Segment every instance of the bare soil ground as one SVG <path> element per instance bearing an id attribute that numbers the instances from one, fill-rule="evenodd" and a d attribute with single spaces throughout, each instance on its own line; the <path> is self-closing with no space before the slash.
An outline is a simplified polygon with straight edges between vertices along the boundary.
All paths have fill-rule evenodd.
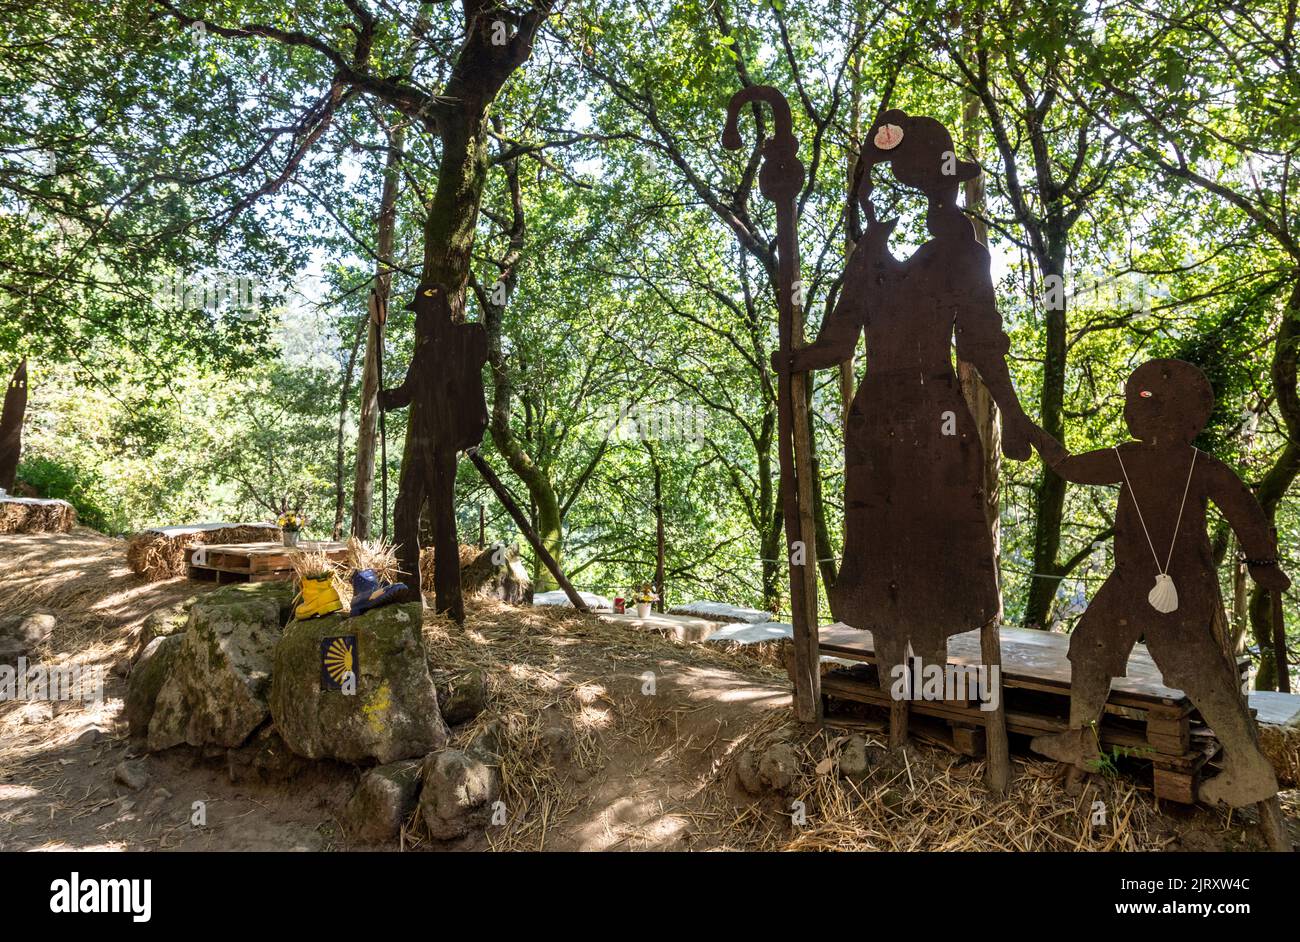
<path id="1" fill-rule="evenodd" d="M 643 634 L 569 611 L 474 603 L 464 629 L 429 615 L 424 634 L 431 669 L 440 683 L 476 668 L 487 678 L 490 696 L 486 713 L 452 732 L 464 744 L 493 721 L 503 725 L 501 777 L 508 822 L 452 844 L 429 840 L 415 816 L 392 849 L 664 850 L 711 849 L 1050 850 L 1261 849 L 1253 815 L 1158 804 L 1139 764 L 1072 797 L 1063 793 L 1055 764 L 1017 756 L 1012 793 L 1003 801 L 991 799 L 982 786 L 982 764 L 920 742 L 895 759 L 873 749 L 873 771 L 857 785 L 835 774 L 847 730 L 801 730 L 790 721 L 788 686 L 782 671 L 749 654 L 727 653 Z M 102 703 L 0 702 L 0 849 L 351 850 L 338 818 L 363 770 L 321 762 L 283 782 L 230 774 L 226 755 L 183 748 L 148 757 L 149 785 L 135 792 L 114 781 L 113 768 L 134 752 L 120 715 L 126 683 L 119 669 L 135 650 L 140 623 L 155 609 L 176 606 L 210 587 L 182 579 L 149 583 L 129 573 L 124 542 L 79 527 L 72 534 L 0 535 L 0 615 L 47 611 L 59 619 L 42 661 L 100 667 L 106 678 Z M 787 790 L 752 797 L 737 784 L 736 768 L 743 753 L 760 754 L 771 743 L 788 743 L 798 761 Z M 1294 829 L 1297 793 L 1283 796 Z M 204 802 L 206 824 L 193 824 L 195 802 Z M 1096 823 L 1097 801 L 1105 802 L 1105 823 Z M 869 728 L 860 731 L 874 747 L 881 741 Z"/>

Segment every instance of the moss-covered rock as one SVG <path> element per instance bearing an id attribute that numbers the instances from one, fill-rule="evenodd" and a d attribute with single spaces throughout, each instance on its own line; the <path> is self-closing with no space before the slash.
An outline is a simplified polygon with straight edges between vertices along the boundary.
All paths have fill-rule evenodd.
<path id="1" fill-rule="evenodd" d="M 281 633 L 282 614 L 293 589 L 274 583 L 233 585 L 208 594 L 190 608 L 189 622 L 168 668 L 167 677 L 158 694 L 146 739 L 152 751 L 187 743 L 196 746 L 212 745 L 229 748 L 240 747 L 267 718 L 273 651 Z"/>
<path id="2" fill-rule="evenodd" d="M 253 583 L 235 583 L 224 586 L 201 597 L 190 604 L 190 609 L 199 604 L 208 605 L 223 605 L 256 599 L 270 601 L 277 605 L 279 625 L 285 624 L 292 615 L 293 602 L 297 594 L 293 582 L 288 580 Z"/>
<path id="3" fill-rule="evenodd" d="M 276 724 L 288 747 L 299 754 L 312 759 L 331 758 L 343 761 L 387 763 L 422 756 L 445 745 L 448 737 L 421 639 L 421 605 L 409 604 L 378 608 L 352 619 L 339 614 L 288 624 L 275 650 L 270 706 Z M 351 693 L 346 684 L 339 690 L 323 676 L 322 641 L 352 636 L 356 638 L 355 684 Z"/>
<path id="4" fill-rule="evenodd" d="M 169 608 L 164 608 L 153 611 L 143 621 L 140 634 L 140 642 L 142 650 L 158 638 L 172 636 L 184 631 L 188 623 L 189 609 L 179 606 Z"/>
<path id="5" fill-rule="evenodd" d="M 358 841 L 370 843 L 380 843 L 396 839 L 404 822 L 416 806 L 422 763 L 418 760 L 406 760 L 377 767 L 367 772 L 362 778 L 344 811 L 342 819 L 349 836 Z"/>
<path id="6" fill-rule="evenodd" d="M 153 716 L 158 695 L 169 674 L 174 657 L 184 639 L 178 635 L 156 637 L 147 645 L 131 670 L 123 710 L 132 737 L 146 737 Z"/>

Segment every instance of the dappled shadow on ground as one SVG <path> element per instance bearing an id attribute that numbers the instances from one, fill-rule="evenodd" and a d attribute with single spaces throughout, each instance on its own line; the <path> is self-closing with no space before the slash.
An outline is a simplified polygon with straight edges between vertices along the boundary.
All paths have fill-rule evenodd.
<path id="1" fill-rule="evenodd" d="M 423 637 L 431 674 L 440 686 L 477 668 L 487 680 L 487 711 L 453 729 L 453 744 L 464 747 L 495 723 L 503 730 L 499 769 L 507 821 L 453 843 L 431 841 L 414 815 L 402 836 L 402 846 L 421 850 L 494 849 L 568 850 L 855 849 L 1182 847 L 1192 849 L 1251 846 L 1241 818 L 1195 809 L 1157 808 L 1146 787 L 1127 782 L 1113 786 L 1128 829 L 1123 841 L 1083 826 L 1091 805 L 1063 800 L 1049 763 L 1018 758 L 1014 797 L 1002 803 L 986 800 L 977 763 L 922 745 L 902 767 L 880 767 L 878 778 L 852 788 L 833 772 L 843 731 L 816 732 L 792 724 L 788 681 L 771 656 L 674 641 L 567 610 L 470 601 L 465 628 L 427 613 Z M 80 530 L 66 535 L 0 536 L 0 603 L 0 615 L 34 611 L 52 612 L 59 624 L 38 659 L 103 670 L 103 697 L 93 701 L 0 703 L 0 849 L 351 849 L 338 818 L 362 770 L 322 762 L 289 781 L 231 780 L 224 750 L 177 749 L 143 758 L 150 780 L 136 791 L 114 780 L 114 768 L 135 754 L 120 713 L 127 682 L 112 670 L 135 651 L 139 623 L 155 608 L 175 606 L 211 586 L 179 580 L 148 584 L 127 571 L 124 542 Z M 788 742 L 801 757 L 793 793 L 755 798 L 736 789 L 737 757 L 775 738 Z M 810 824 L 798 829 L 791 825 L 790 800 L 807 802 Z"/>

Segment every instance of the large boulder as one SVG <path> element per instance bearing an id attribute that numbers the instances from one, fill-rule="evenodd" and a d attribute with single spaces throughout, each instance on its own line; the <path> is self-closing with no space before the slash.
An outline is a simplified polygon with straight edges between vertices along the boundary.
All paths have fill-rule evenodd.
<path id="1" fill-rule="evenodd" d="M 465 595 L 496 599 L 515 605 L 531 605 L 533 600 L 533 583 L 521 558 L 518 545 L 507 545 L 489 546 L 461 568 L 462 591 Z"/>
<path id="2" fill-rule="evenodd" d="M 396 839 L 407 817 L 416 809 L 422 762 L 418 760 L 407 760 L 377 767 L 367 772 L 362 778 L 343 812 L 342 819 L 347 833 L 355 840 L 368 843 L 379 843 Z"/>
<path id="3" fill-rule="evenodd" d="M 283 583 L 251 583 L 226 587 L 211 593 L 192 605 L 186 630 L 167 667 L 167 676 L 157 695 L 147 734 L 147 746 L 154 751 L 182 744 L 236 748 L 243 744 L 269 717 L 268 703 L 274 648 L 280 637 L 282 620 L 292 601 L 293 586 Z"/>
<path id="4" fill-rule="evenodd" d="M 156 639 L 176 635 L 183 633 L 188 623 L 191 605 L 161 608 L 149 613 L 140 626 L 136 659 L 142 657 L 144 652 Z"/>
<path id="5" fill-rule="evenodd" d="M 290 623 L 275 650 L 270 699 L 271 714 L 288 747 L 305 758 L 382 763 L 423 756 L 446 745 L 448 736 L 421 638 L 421 606 L 417 603 L 385 606 L 352 618 L 336 615 Z M 355 637 L 355 688 L 351 693 L 326 675 L 323 650 L 334 639 Z"/>

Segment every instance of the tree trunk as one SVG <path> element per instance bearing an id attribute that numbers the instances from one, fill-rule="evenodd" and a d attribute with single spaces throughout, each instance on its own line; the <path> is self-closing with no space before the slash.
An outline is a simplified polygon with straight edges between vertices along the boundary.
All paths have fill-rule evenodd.
<path id="1" fill-rule="evenodd" d="M 28 398 L 27 361 L 22 359 L 5 391 L 3 408 L 0 412 L 0 489 L 12 491 L 16 478 L 16 471 L 21 455 L 22 431 Z"/>
<path id="2" fill-rule="evenodd" d="M 1048 628 L 1052 603 L 1062 577 L 1057 563 L 1066 484 L 1040 457 L 1042 475 L 1034 491 L 1034 528 L 1033 563 L 1023 621 L 1025 627 Z M 1064 282 L 1065 243 L 1062 237 L 1049 242 L 1053 247 L 1047 258 L 1039 259 L 1039 268 L 1044 280 L 1046 342 L 1041 377 L 1042 428 L 1059 441 L 1064 442 L 1064 396 L 1066 356 L 1066 326 L 1067 304 Z"/>
<path id="3" fill-rule="evenodd" d="M 849 135 L 850 147 L 847 153 L 846 170 L 846 213 L 852 214 L 857 197 L 855 187 L 858 173 L 862 110 L 862 52 L 860 48 L 853 53 L 850 64 L 850 108 Z M 847 430 L 850 410 L 855 391 L 854 356 L 850 356 L 839 364 L 838 379 L 842 432 Z M 844 255 L 846 267 L 855 247 L 848 221 L 846 216 Z M 860 2 L 856 4 L 854 36 L 859 33 L 865 16 L 865 4 Z"/>
<path id="4" fill-rule="evenodd" d="M 351 393 L 357 356 L 364 327 L 364 323 L 358 329 L 349 353 L 339 394 L 339 413 L 336 445 L 335 492 L 335 517 L 332 532 L 332 539 L 337 541 L 341 535 L 346 501 L 345 497 L 344 470 L 346 454 L 345 449 L 345 431 L 348 403 Z"/>
<path id="5" fill-rule="evenodd" d="M 1300 274 L 1298 272 L 1279 325 L 1271 370 L 1276 400 L 1287 435 L 1287 442 L 1278 458 L 1259 483 L 1256 495 L 1271 524 L 1275 524 L 1278 506 L 1300 471 L 1300 397 L 1297 389 L 1297 345 L 1300 341 Z M 1260 653 L 1260 659 L 1256 680 L 1256 690 L 1277 690 L 1279 680 L 1273 645 L 1273 632 L 1269 594 L 1256 585 L 1251 590 L 1249 609 L 1251 631 Z"/>
<path id="6" fill-rule="evenodd" d="M 653 470 L 653 507 L 656 525 L 655 578 L 656 611 L 663 613 L 666 609 L 665 572 L 665 529 L 662 488 L 662 472 L 652 443 L 648 440 L 646 444 Z"/>
<path id="7" fill-rule="evenodd" d="M 562 513 L 557 493 L 545 470 L 538 466 L 519 441 L 510 425 L 510 415 L 513 386 L 502 345 L 502 308 L 489 304 L 484 308 L 488 339 L 488 358 L 493 379 L 493 390 L 489 426 L 492 440 L 512 471 L 523 483 L 528 492 L 533 525 L 541 542 L 558 565 L 562 566 Z M 548 569 L 537 559 L 534 570 L 537 591 L 550 591 L 557 587 Z"/>
<path id="8" fill-rule="evenodd" d="M 397 201 L 400 188 L 400 167 L 404 146 L 404 128 L 400 125 L 391 130 L 377 224 L 376 271 L 369 299 L 368 331 L 364 357 L 353 497 L 352 534 L 366 540 L 371 535 L 378 425 L 379 421 L 378 396 L 382 382 L 380 374 L 386 322 L 392 283 L 392 265 Z"/>
<path id="9" fill-rule="evenodd" d="M 993 541 L 995 561 L 1000 559 L 1000 498 L 1001 430 L 1000 415 L 989 391 L 970 364 L 959 361 L 959 378 L 963 393 L 979 433 L 984 454 L 984 478 L 983 485 L 986 513 Z M 963 136 L 978 160 L 978 121 L 980 106 L 978 96 L 968 91 L 963 97 Z M 986 207 L 986 191 L 984 177 L 980 175 L 964 183 L 965 206 L 968 212 L 982 214 Z M 982 219 L 971 216 L 977 241 L 988 247 L 987 227 Z"/>
<path id="10" fill-rule="evenodd" d="M 441 145 L 437 188 L 424 225 L 424 252 L 421 282 L 443 291 L 453 322 L 464 322 L 473 243 L 489 162 L 488 110 L 506 80 L 530 56 L 533 38 L 552 5 L 544 0 L 522 17 L 505 45 L 494 41 L 493 18 L 477 4 L 466 4 L 467 33 L 451 77 L 438 100 L 438 133 Z M 394 530 L 399 540 L 399 564 L 404 577 L 419 583 L 418 519 L 426 499 L 439 517 L 434 528 L 442 540 L 434 552 L 452 550 L 450 565 L 458 570 L 454 508 L 455 455 L 446 456 L 435 443 L 436 430 L 431 427 L 438 393 L 431 370 L 421 369 L 408 373 L 410 401 L 408 440 L 394 514 Z M 463 611 L 458 577 L 438 586 L 436 608 L 456 616 Z M 416 354 L 434 340 L 432 323 L 416 319 Z M 435 565 L 435 572 L 447 572 L 450 566 Z"/>

